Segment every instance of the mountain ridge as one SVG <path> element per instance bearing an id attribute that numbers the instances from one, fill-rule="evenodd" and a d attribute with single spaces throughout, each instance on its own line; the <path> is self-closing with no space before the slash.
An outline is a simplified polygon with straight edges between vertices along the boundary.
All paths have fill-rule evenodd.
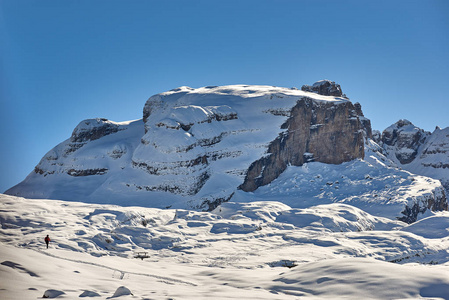
<path id="1" fill-rule="evenodd" d="M 325 79 L 302 89 L 267 86 L 234 85 L 230 86 L 212 86 L 195 89 L 187 87 L 182 87 L 150 97 L 145 103 L 142 120 L 118 123 L 99 118 L 82 121 L 74 130 L 71 137 L 48 152 L 30 175 L 21 183 L 10 189 L 5 193 L 30 198 L 44 198 L 127 205 L 138 205 L 164 208 L 173 207 L 210 210 L 244 192 L 251 198 L 255 190 L 273 184 L 288 167 L 316 163 L 324 163 L 337 166 L 343 163 L 366 159 L 367 153 L 378 161 L 388 159 L 379 151 L 372 151 L 370 144 L 372 133 L 370 121 L 364 116 L 359 102 L 354 104 L 342 93 L 340 85 Z M 447 209 L 447 199 L 436 181 L 422 188 L 428 196 L 399 199 L 395 204 L 403 208 L 396 210 L 396 217 L 413 222 L 428 209 L 436 210 Z M 395 197 L 393 192 L 386 192 L 383 202 Z M 330 197 L 331 201 L 345 201 L 346 198 Z M 291 196 L 302 202 L 301 193 Z M 388 173 L 388 164 L 378 163 Z M 356 180 L 361 187 L 365 183 Z"/>
<path id="2" fill-rule="evenodd" d="M 400 167 L 413 173 L 434 178 L 440 181 L 448 193 L 449 189 L 449 127 L 442 129 L 437 126 L 433 132 L 426 131 L 416 126 L 408 120 L 402 119 L 385 129 L 382 133 L 377 132 L 374 139 L 384 150 L 387 157 L 393 161 Z"/>

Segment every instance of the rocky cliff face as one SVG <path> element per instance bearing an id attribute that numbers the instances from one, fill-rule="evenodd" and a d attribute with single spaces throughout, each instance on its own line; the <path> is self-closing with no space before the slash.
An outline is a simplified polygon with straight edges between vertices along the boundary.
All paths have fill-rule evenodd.
<path id="1" fill-rule="evenodd" d="M 364 157 L 364 128 L 354 106 L 351 102 L 345 102 L 337 106 L 332 103 L 326 102 L 317 103 L 308 97 L 297 102 L 290 112 L 290 116 L 281 127 L 285 129 L 268 147 L 268 155 L 252 163 L 248 170 L 244 183 L 239 187 L 245 191 L 253 191 L 259 187 L 267 184 L 274 180 L 285 170 L 288 165 L 300 166 L 307 162 L 316 161 L 331 164 L 338 164 Z"/>
<path id="2" fill-rule="evenodd" d="M 34 170 L 23 182 L 6 192 L 10 194 L 32 198 L 44 198 L 158 207 L 190 208 L 204 210 L 211 210 L 221 203 L 240 196 L 250 197 L 262 187 L 274 185 L 289 166 L 304 166 L 310 162 L 338 165 L 351 161 L 363 160 L 372 134 L 370 121 L 363 116 L 361 106 L 344 98 L 339 85 L 328 81 L 323 81 L 303 90 L 266 86 L 253 86 L 241 85 L 217 87 L 213 86 L 195 89 L 183 87 L 153 96 L 145 103 L 142 120 L 118 123 L 103 119 L 91 119 L 83 121 L 75 128 L 71 137 L 47 153 Z M 444 199 L 428 196 L 434 200 L 418 204 L 418 212 L 422 214 L 424 206 L 433 209 L 444 208 Z M 400 198 L 395 202 L 404 212 L 409 206 L 411 215 L 415 210 L 411 204 L 418 202 Z M 423 189 L 427 196 L 437 189 L 437 184 L 433 182 Z M 343 194 L 338 198 L 327 197 L 329 202 L 342 201 L 349 196 Z M 297 205 L 301 205 L 301 193 L 293 195 Z M 381 192 L 386 196 L 393 192 L 389 189 Z M 427 154 L 436 152 L 433 148 L 428 148 Z M 380 166 L 386 172 L 390 172 L 386 167 Z M 394 184 L 404 184 L 399 180 Z"/>
<path id="3" fill-rule="evenodd" d="M 416 158 L 419 149 L 423 144 L 430 133 L 416 127 L 409 120 L 401 120 L 384 130 L 381 137 L 381 142 L 384 147 L 389 150 L 389 152 L 393 151 L 395 156 L 400 164 L 409 164 Z"/>

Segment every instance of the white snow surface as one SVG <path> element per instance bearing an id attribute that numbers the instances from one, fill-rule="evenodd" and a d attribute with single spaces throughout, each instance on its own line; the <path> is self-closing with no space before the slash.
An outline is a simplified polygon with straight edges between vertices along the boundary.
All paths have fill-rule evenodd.
<path id="1" fill-rule="evenodd" d="M 212 212 L 105 205 L 52 200 L 30 199 L 0 195 L 0 299 L 40 299 L 45 295 L 51 298 L 64 299 L 92 298 L 97 299 L 449 299 L 449 239 L 448 234 L 449 212 L 438 212 L 411 225 L 382 217 L 377 217 L 346 203 L 321 204 L 307 208 L 293 208 L 277 201 L 239 202 L 224 203 Z M 48 233 L 51 238 L 50 246 L 47 250 L 43 239 Z"/>

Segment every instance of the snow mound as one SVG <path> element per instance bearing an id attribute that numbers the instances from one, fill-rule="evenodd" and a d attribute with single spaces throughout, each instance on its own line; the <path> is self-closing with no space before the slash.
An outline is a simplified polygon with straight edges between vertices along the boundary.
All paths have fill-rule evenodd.
<path id="1" fill-rule="evenodd" d="M 443 299 L 449 299 L 449 284 L 442 280 L 445 276 L 440 272 L 435 272 L 423 266 L 404 266 L 400 269 L 394 264 L 377 262 L 371 259 L 351 258 L 353 259 L 332 259 L 303 265 L 299 268 L 294 268 L 281 275 L 275 282 L 274 290 L 299 297 L 304 296 L 314 296 L 322 298 L 345 299 L 397 299 L 429 297 Z M 388 276 L 378 276 L 381 274 L 388 274 Z"/>
<path id="2" fill-rule="evenodd" d="M 109 298 L 112 298 L 119 297 L 129 295 L 133 295 L 130 290 L 126 287 L 124 286 L 122 286 L 118 288 L 117 289 L 112 297 Z"/>
<path id="3" fill-rule="evenodd" d="M 449 238 L 449 212 L 437 212 L 436 215 L 428 217 L 412 224 L 402 229 L 404 231 L 413 233 L 424 237 L 430 239 L 434 239 Z"/>
<path id="4" fill-rule="evenodd" d="M 66 294 L 62 291 L 53 289 L 50 289 L 45 291 L 43 296 L 41 297 L 44 298 L 56 298 L 60 296 Z"/>
<path id="5" fill-rule="evenodd" d="M 226 219 L 235 220 L 245 220 L 253 222 L 278 223 L 293 225 L 294 227 L 311 229 L 312 230 L 326 230 L 334 232 L 348 231 L 379 230 L 391 229 L 400 226 L 400 222 L 393 221 L 389 219 L 380 217 L 375 217 L 353 206 L 339 203 L 325 204 L 303 209 L 294 209 L 287 205 L 280 202 L 268 201 L 258 201 L 246 203 L 232 202 L 223 203 L 212 212 Z"/>
<path id="6" fill-rule="evenodd" d="M 361 231 L 372 230 L 378 227 L 383 229 L 387 228 L 391 229 L 399 224 L 388 219 L 372 216 L 356 207 L 344 204 L 334 203 L 336 204 L 320 205 L 305 209 L 293 209 L 289 211 L 283 212 L 276 218 L 276 222 L 286 223 L 294 225 L 295 227 L 306 228 L 313 230 L 326 230 L 334 232 L 351 231 Z"/>
<path id="7" fill-rule="evenodd" d="M 96 292 L 92 291 L 87 291 L 87 290 L 85 291 L 79 295 L 80 298 L 87 297 L 98 297 L 101 295 Z"/>
<path id="8" fill-rule="evenodd" d="M 212 212 L 224 218 L 233 220 L 240 219 L 246 219 L 256 221 L 273 222 L 281 212 L 286 211 L 291 209 L 291 207 L 285 204 L 279 202 L 269 201 L 259 202 L 255 201 L 255 202 L 244 203 L 236 202 L 231 202 L 223 203 L 216 209 Z"/>

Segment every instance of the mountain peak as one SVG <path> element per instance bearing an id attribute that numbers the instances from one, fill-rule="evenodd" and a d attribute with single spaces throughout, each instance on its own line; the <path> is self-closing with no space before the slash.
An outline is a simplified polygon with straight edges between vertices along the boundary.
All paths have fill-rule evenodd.
<path id="1" fill-rule="evenodd" d="M 315 93 L 326 96 L 345 97 L 346 99 L 346 95 L 344 95 L 340 86 L 340 85 L 332 81 L 326 79 L 315 82 L 312 86 L 308 85 L 302 85 L 301 90 Z"/>
<path id="2" fill-rule="evenodd" d="M 398 121 L 394 124 L 396 124 L 399 126 L 397 127 L 402 127 L 408 125 L 413 125 L 412 122 L 406 119 L 402 119 Z"/>
<path id="3" fill-rule="evenodd" d="M 432 133 L 425 131 L 406 119 L 401 119 L 384 130 L 378 142 L 387 154 L 387 156 L 403 168 L 413 173 L 431 177 L 440 180 L 445 188 L 449 191 L 449 165 L 447 162 L 449 159 L 449 127 L 442 129 L 437 126 Z"/>

